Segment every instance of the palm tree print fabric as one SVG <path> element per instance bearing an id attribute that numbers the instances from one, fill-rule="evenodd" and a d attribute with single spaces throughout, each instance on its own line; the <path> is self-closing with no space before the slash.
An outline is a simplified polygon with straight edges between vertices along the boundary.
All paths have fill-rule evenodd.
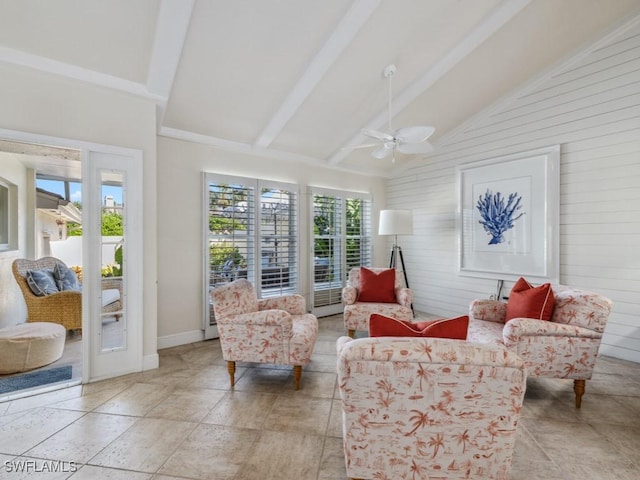
<path id="1" fill-rule="evenodd" d="M 348 477 L 382 480 L 463 479 L 508 479 L 517 427 L 526 386 L 526 369 L 521 359 L 502 348 L 454 340 L 426 338 L 364 338 L 353 341 L 343 336 L 338 342 L 338 379 L 343 412 L 343 440 Z"/>

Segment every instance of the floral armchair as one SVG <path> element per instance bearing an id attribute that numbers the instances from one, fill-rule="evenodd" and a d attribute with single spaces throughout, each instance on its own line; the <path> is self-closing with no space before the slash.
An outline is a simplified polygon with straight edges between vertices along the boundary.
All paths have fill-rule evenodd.
<path id="1" fill-rule="evenodd" d="M 369 317 L 374 313 L 401 320 L 405 320 L 409 321 L 413 320 L 413 312 L 412 308 L 413 298 L 413 292 L 408 288 L 403 287 L 402 276 L 396 273 L 395 278 L 395 293 L 396 303 L 363 302 L 358 300 L 361 282 L 361 267 L 355 267 L 350 270 L 348 280 L 348 284 L 342 289 L 342 298 L 344 305 L 344 324 L 349 336 L 353 338 L 356 331 L 368 331 L 369 327 Z M 373 272 L 379 273 L 389 269 L 383 268 L 368 268 Z"/>
<path id="2" fill-rule="evenodd" d="M 291 295 L 261 299 L 257 298 L 252 284 L 245 279 L 239 279 L 212 290 L 213 307 L 219 333 L 223 356 L 227 363 L 231 387 L 235 384 L 235 361 L 288 365 L 293 365 L 295 389 L 299 389 L 303 366 L 308 365 L 318 334 L 318 321 L 314 315 L 306 313 L 305 299 L 300 295 Z"/>
<path id="3" fill-rule="evenodd" d="M 344 453 L 347 476 L 353 479 L 379 479 L 412 480 L 416 478 L 479 479 L 508 479 L 516 435 L 526 384 L 526 371 L 524 363 L 518 356 L 498 346 L 468 343 L 464 341 L 433 338 L 385 337 L 352 339 L 343 336 L 337 340 L 338 359 L 337 366 L 339 391 L 342 407 Z"/>
<path id="4" fill-rule="evenodd" d="M 560 285 L 552 285 L 555 305 L 550 321 L 530 318 L 514 318 L 505 323 L 507 304 L 498 300 L 478 299 L 470 303 L 468 341 L 487 342 L 503 346 L 523 359 L 527 367 L 529 376 L 574 379 L 575 407 L 580 408 L 586 381 L 591 378 L 603 334 L 612 305 L 610 300 L 599 294 Z"/>

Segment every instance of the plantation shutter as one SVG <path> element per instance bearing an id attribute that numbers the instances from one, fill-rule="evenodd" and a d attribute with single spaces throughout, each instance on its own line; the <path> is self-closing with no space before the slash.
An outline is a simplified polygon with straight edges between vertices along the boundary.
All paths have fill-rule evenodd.
<path id="1" fill-rule="evenodd" d="M 319 316 L 334 314 L 342 311 L 342 289 L 345 284 L 349 269 L 354 266 L 371 266 L 371 202 L 366 197 L 351 193 L 316 188 L 312 189 L 312 234 L 314 255 L 312 272 L 313 312 Z"/>
<path id="2" fill-rule="evenodd" d="M 297 186 L 222 175 L 205 174 L 206 235 L 205 244 L 205 280 L 207 305 L 204 322 L 206 339 L 217 336 L 211 293 L 216 287 L 244 277 L 254 285 L 257 295 L 262 298 L 298 292 L 298 201 Z"/>

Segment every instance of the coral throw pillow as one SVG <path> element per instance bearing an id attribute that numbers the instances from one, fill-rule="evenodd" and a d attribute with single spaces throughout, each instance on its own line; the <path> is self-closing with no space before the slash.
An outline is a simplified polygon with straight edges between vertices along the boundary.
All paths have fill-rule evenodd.
<path id="1" fill-rule="evenodd" d="M 546 283 L 535 288 L 522 277 L 513 285 L 507 304 L 506 321 L 520 317 L 544 320 L 550 320 L 552 316 L 555 304 L 554 295 L 550 283 Z"/>
<path id="2" fill-rule="evenodd" d="M 396 303 L 395 290 L 395 269 L 386 269 L 378 273 L 361 266 L 360 277 L 360 287 L 358 299 L 359 302 L 395 303 Z"/>
<path id="3" fill-rule="evenodd" d="M 369 324 L 369 333 L 370 337 L 394 336 L 395 337 L 432 337 L 463 340 L 466 340 L 469 320 L 468 316 L 414 323 L 384 316 L 377 314 L 371 314 Z"/>

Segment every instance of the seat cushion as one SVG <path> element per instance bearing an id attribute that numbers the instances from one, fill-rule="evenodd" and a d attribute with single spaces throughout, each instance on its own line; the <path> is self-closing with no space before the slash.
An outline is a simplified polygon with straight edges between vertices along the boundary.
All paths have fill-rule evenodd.
<path id="1" fill-rule="evenodd" d="M 465 340 L 467 337 L 467 332 L 469 321 L 469 317 L 465 315 L 460 317 L 422 322 L 409 322 L 377 314 L 373 314 L 370 318 L 369 323 L 369 336 L 374 337 L 388 336 L 399 337 L 432 337 Z"/>
<path id="2" fill-rule="evenodd" d="M 118 289 L 106 289 L 102 291 L 101 302 L 102 307 L 105 307 L 119 300 L 120 300 L 120 293 Z"/>

